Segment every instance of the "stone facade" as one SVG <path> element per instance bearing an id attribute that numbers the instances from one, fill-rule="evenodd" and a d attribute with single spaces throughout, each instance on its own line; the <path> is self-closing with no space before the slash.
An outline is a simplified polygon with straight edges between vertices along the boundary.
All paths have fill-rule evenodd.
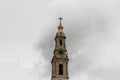
<path id="1" fill-rule="evenodd" d="M 69 79 L 68 74 L 68 61 L 69 61 L 66 48 L 65 41 L 66 37 L 63 31 L 63 27 L 60 22 L 60 25 L 58 27 L 58 32 L 56 33 L 55 42 L 55 48 L 53 54 L 54 52 L 54 55 L 51 62 L 52 66 L 52 75 L 51 80 L 68 80 Z"/>

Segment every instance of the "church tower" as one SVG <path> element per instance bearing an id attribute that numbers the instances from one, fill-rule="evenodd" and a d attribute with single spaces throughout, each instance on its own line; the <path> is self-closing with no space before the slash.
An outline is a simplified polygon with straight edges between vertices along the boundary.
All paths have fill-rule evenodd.
<path id="1" fill-rule="evenodd" d="M 60 23 L 58 27 L 58 32 L 56 33 L 55 42 L 55 48 L 53 54 L 54 52 L 54 55 L 51 62 L 52 66 L 52 75 L 51 80 L 69 80 L 68 73 L 68 61 L 69 61 L 67 52 L 65 42 L 66 37 L 63 31 L 63 27 L 61 23 L 61 20 L 64 19 L 60 17 L 60 19 L 59 17 Z"/>

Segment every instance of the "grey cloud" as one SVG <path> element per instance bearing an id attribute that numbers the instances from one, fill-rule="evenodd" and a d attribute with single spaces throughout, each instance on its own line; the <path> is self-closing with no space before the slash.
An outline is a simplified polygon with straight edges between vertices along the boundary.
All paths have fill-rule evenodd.
<path id="1" fill-rule="evenodd" d="M 64 31 L 65 32 L 67 37 L 66 41 L 69 57 L 70 59 L 69 66 L 70 64 L 69 69 L 70 77 L 72 77 L 72 78 L 77 75 L 83 73 L 87 74 L 87 73 L 92 74 L 94 75 L 85 76 L 91 78 L 90 80 L 95 78 L 95 80 L 98 78 L 98 80 L 109 80 L 109 72 L 110 71 L 112 71 L 111 66 L 107 64 L 107 60 L 103 59 L 105 58 L 108 59 L 108 63 L 110 59 L 108 53 L 106 50 L 112 49 L 116 54 L 112 53 L 111 54 L 110 56 L 115 55 L 117 55 L 118 52 L 115 51 L 115 49 L 107 47 L 105 51 L 104 49 L 105 45 L 107 45 L 106 47 L 113 42 L 112 40 L 113 36 L 110 35 L 112 34 L 116 35 L 116 32 L 113 31 L 116 26 L 112 25 L 117 23 L 113 22 L 120 19 L 116 17 L 120 15 L 116 15 L 117 13 L 115 12 L 120 12 L 116 7 L 115 4 L 117 5 L 117 3 L 113 1 L 110 4 L 109 1 L 101 1 L 101 3 L 97 3 L 97 2 L 93 0 L 89 3 L 82 1 L 75 0 L 72 5 L 72 1 L 70 1 L 70 2 L 67 6 L 67 4 L 58 3 L 56 0 L 56 5 L 51 4 L 50 8 L 54 10 L 49 10 L 48 13 L 50 13 L 50 16 L 59 16 L 58 13 L 54 13 L 52 12 L 59 11 L 54 7 L 58 7 L 57 4 L 61 4 L 62 6 L 62 11 L 63 11 L 62 15 L 64 19 L 63 21 Z M 51 59 L 53 55 L 54 46 L 54 42 L 55 32 L 57 32 L 57 30 L 55 29 L 57 26 L 56 22 L 51 23 L 55 25 L 50 29 L 52 30 L 48 30 L 48 33 L 45 33 L 43 41 L 40 41 L 39 47 L 42 51 L 42 55 L 45 57 L 43 58 L 49 62 L 50 62 Z M 117 74 L 115 75 L 110 75 L 110 76 L 114 76 L 110 79 L 112 80 L 116 80 L 120 79 L 120 76 L 115 76 L 119 74 L 113 70 L 113 73 Z M 47 70 L 48 68 L 48 72 L 50 72 L 50 70 L 49 66 L 51 66 L 49 63 Z M 106 66 L 102 66 L 106 63 L 107 68 L 103 68 L 105 67 Z M 80 4 L 81 2 L 85 4 L 81 5 Z M 50 18 L 54 19 L 54 17 L 52 17 Z M 104 69 L 101 70 L 101 67 Z M 116 25 L 118 26 L 120 25 L 118 24 Z M 111 69 L 108 70 L 108 67 L 109 68 Z M 120 41 L 116 42 L 119 43 L 119 42 Z M 114 45 L 112 46 L 117 46 L 115 45 Z M 107 74 L 105 75 L 102 74 Z"/>

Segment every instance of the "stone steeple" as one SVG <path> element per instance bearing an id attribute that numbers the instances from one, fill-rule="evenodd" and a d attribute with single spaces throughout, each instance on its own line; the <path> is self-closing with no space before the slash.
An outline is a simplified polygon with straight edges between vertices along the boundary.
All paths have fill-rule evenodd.
<path id="1" fill-rule="evenodd" d="M 60 17 L 60 19 L 59 17 L 60 23 L 58 27 L 58 32 L 56 33 L 55 40 L 55 48 L 53 54 L 54 52 L 54 55 L 51 62 L 52 66 L 52 75 L 51 80 L 69 80 L 68 73 L 68 61 L 69 61 L 67 52 L 65 42 L 66 37 L 63 31 L 63 27 L 61 23 L 61 20 L 64 19 Z"/>

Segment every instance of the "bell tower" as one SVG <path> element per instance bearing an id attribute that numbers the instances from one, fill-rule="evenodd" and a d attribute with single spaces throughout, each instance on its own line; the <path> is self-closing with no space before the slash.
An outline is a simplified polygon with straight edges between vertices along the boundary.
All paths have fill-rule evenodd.
<path id="1" fill-rule="evenodd" d="M 64 19 L 60 17 L 60 19 L 59 17 L 60 23 L 58 27 L 58 32 L 56 33 L 55 40 L 55 48 L 53 53 L 54 55 L 51 62 L 52 66 L 52 75 L 51 80 L 69 80 L 68 73 L 68 61 L 69 61 L 67 52 L 65 42 L 66 37 L 63 31 L 63 27 L 61 23 L 61 19 L 62 20 Z"/>

